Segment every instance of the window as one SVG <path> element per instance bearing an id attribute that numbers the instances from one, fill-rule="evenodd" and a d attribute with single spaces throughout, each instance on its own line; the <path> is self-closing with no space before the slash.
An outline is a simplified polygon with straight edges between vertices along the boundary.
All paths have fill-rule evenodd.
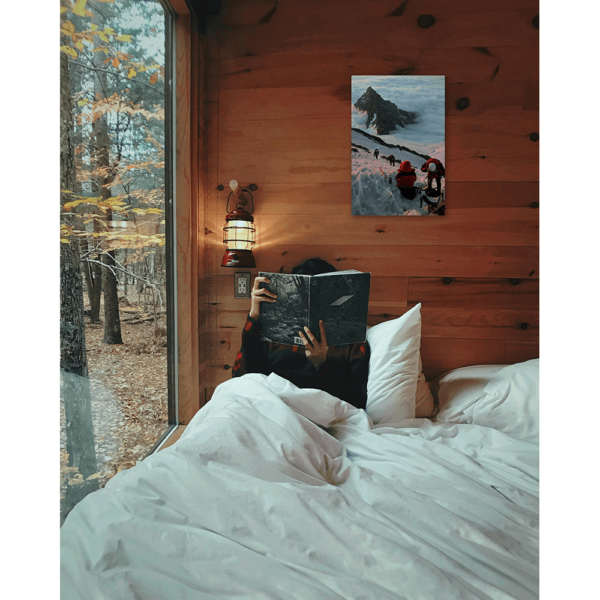
<path id="1" fill-rule="evenodd" d="M 111 2 L 61 2 L 61 492 L 61 524 L 72 507 L 88 493 L 104 486 L 118 471 L 129 468 L 148 455 L 177 423 L 175 312 L 172 115 L 172 38 L 173 16 L 169 8 L 157 0 L 115 0 Z"/>

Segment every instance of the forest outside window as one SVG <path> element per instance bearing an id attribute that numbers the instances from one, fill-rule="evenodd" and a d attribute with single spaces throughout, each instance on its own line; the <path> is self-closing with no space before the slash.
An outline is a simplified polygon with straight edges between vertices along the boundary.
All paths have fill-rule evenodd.
<path id="1" fill-rule="evenodd" d="M 61 524 L 74 505 L 90 492 L 103 487 L 112 476 L 144 459 L 176 424 L 176 342 L 173 205 L 172 82 L 171 66 L 173 14 L 167 5 L 155 0 L 61 0 L 61 61 L 60 65 L 61 123 L 61 271 L 61 414 L 60 463 Z"/>

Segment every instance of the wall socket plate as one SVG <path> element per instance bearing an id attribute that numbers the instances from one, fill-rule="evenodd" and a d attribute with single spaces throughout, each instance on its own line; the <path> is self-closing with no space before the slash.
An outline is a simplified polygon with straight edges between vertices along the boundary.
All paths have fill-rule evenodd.
<path id="1" fill-rule="evenodd" d="M 234 277 L 234 298 L 250 298 L 251 290 L 251 272 L 235 272 Z"/>

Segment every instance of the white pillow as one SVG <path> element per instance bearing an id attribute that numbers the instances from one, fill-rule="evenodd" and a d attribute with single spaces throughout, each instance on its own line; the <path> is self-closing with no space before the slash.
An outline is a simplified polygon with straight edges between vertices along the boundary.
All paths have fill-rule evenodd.
<path id="1" fill-rule="evenodd" d="M 489 383 L 490 379 L 507 366 L 505 365 L 475 365 L 458 368 L 448 372 L 434 380 L 431 384 L 432 390 L 438 396 L 439 411 L 436 417 L 437 421 L 453 423 L 468 423 L 467 418 L 463 412 L 483 396 L 485 386 Z"/>
<path id="2" fill-rule="evenodd" d="M 465 411 L 468 423 L 492 428 L 501 431 L 514 438 L 535 443 L 539 442 L 539 359 L 535 359 L 506 367 L 494 376 L 486 386 L 482 398 Z"/>
<path id="3" fill-rule="evenodd" d="M 374 424 L 389 423 L 414 418 L 415 414 L 417 381 L 419 372 L 419 357 L 421 326 L 420 303 L 397 319 L 381 323 L 369 329 L 366 336 L 371 350 L 367 388 L 367 397 L 366 412 L 371 418 Z"/>
<path id="4" fill-rule="evenodd" d="M 419 353 L 418 375 L 416 395 L 415 418 L 429 418 L 433 415 L 435 407 L 434 399 L 429 386 L 422 371 L 422 361 Z"/>

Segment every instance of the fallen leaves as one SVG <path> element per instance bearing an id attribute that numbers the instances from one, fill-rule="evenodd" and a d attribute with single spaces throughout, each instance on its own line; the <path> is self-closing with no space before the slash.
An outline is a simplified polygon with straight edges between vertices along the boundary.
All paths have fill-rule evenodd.
<path id="1" fill-rule="evenodd" d="M 84 478 L 75 466 L 69 466 L 69 456 L 66 450 L 66 436 L 64 412 L 61 406 L 61 437 L 60 470 L 61 506 L 65 499 L 67 487 L 79 486 L 88 481 L 97 480 L 101 489 L 116 473 L 130 468 L 145 458 L 160 436 L 167 430 L 168 422 L 167 361 L 166 338 L 162 335 L 155 336 L 155 327 L 152 320 L 135 324 L 122 323 L 123 345 L 107 345 L 102 343 L 103 325 L 86 324 L 86 340 L 92 399 L 92 414 L 97 465 L 97 472 Z M 146 315 L 141 306 L 121 306 L 122 313 Z M 159 334 L 166 332 L 163 315 L 159 319 Z"/>

